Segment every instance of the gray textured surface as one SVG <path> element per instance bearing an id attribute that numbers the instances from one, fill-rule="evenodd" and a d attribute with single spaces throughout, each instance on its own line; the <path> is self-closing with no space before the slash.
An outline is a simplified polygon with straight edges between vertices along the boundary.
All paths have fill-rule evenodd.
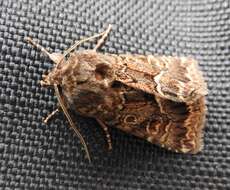
<path id="1" fill-rule="evenodd" d="M 70 189 L 229 189 L 230 163 L 230 52 L 230 1 L 205 0 L 185 1 L 159 1 L 111 1 L 101 0 L 97 1 L 55 0 L 31 1 L 27 0 L 15 1 L 11 0 L 7 1 L 1 0 L 0 7 L 0 121 L 0 189 L 8 189 Z M 113 24 L 113 31 L 105 45 L 101 50 L 112 53 L 136 53 L 145 54 L 190 55 L 198 59 L 208 84 L 209 94 L 207 98 L 208 112 L 204 141 L 205 145 L 202 153 L 192 156 L 171 153 L 134 137 L 125 134 L 115 129 L 111 129 L 113 141 L 113 152 L 107 153 L 103 133 L 96 122 L 90 119 L 80 118 L 76 119 L 80 128 L 88 143 L 95 164 L 90 165 L 84 157 L 84 153 L 78 140 L 69 128 L 64 116 L 60 114 L 47 126 L 42 123 L 42 118 L 56 107 L 56 100 L 51 89 L 47 90 L 40 87 L 39 82 L 43 73 L 47 73 L 52 66 L 51 62 L 38 51 L 25 43 L 24 36 L 30 36 L 36 39 L 43 45 L 53 51 L 61 51 L 70 46 L 77 39 L 84 36 L 89 36 L 97 32 L 104 30 L 109 23 Z M 91 48 L 92 44 L 86 44 L 82 48 Z"/>

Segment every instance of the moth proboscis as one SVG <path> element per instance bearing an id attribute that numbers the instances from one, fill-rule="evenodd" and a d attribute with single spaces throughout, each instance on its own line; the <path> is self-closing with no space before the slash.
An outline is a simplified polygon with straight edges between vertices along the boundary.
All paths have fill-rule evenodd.
<path id="1" fill-rule="evenodd" d="M 34 42 L 31 38 L 27 38 L 27 41 L 39 49 L 51 59 L 55 63 L 54 67 L 48 74 L 44 76 L 41 85 L 54 87 L 58 102 L 68 121 L 83 145 L 88 159 L 91 160 L 89 152 L 84 139 L 75 125 L 69 111 L 71 109 L 83 116 L 95 118 L 104 131 L 107 139 L 109 149 L 112 149 L 112 144 L 108 126 L 114 126 L 128 133 L 145 139 L 150 142 L 175 152 L 186 153 L 198 153 L 202 148 L 202 138 L 203 134 L 202 130 L 204 126 L 206 110 L 205 101 L 205 96 L 207 93 L 207 87 L 197 63 L 194 59 L 186 57 L 158 56 L 148 55 L 132 55 L 126 54 L 122 55 L 108 54 L 104 54 L 97 52 L 98 48 L 103 44 L 111 29 L 111 24 L 106 31 L 78 41 L 63 53 L 49 53 L 45 48 Z M 101 37 L 93 50 L 73 51 L 80 45 L 85 42 Z M 56 109 L 44 120 L 46 122 L 59 111 Z"/>

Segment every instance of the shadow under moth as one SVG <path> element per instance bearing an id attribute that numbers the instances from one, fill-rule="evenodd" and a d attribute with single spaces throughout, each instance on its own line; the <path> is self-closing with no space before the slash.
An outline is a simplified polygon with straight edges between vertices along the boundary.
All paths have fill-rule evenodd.
<path id="1" fill-rule="evenodd" d="M 206 109 L 205 102 L 205 96 L 207 93 L 207 87 L 201 72 L 198 67 L 197 61 L 191 58 L 185 57 L 160 56 L 148 55 L 130 55 L 102 54 L 97 51 L 99 47 L 103 44 L 111 29 L 111 24 L 107 30 L 88 38 L 78 41 L 63 53 L 49 53 L 45 48 L 34 42 L 31 38 L 27 38 L 27 41 L 39 49 L 51 59 L 55 64 L 53 68 L 47 75 L 43 75 L 42 86 L 50 86 L 54 88 L 60 108 L 64 113 L 71 127 L 79 138 L 85 150 L 87 158 L 90 160 L 90 155 L 84 139 L 75 125 L 69 111 L 72 110 L 83 116 L 95 118 L 104 131 L 107 139 L 109 149 L 112 149 L 112 144 L 109 132 L 108 127 L 112 126 L 118 128 L 123 131 L 141 138 L 175 152 L 195 154 L 202 149 L 202 140 Z M 78 46 L 84 42 L 99 38 L 94 50 L 74 51 Z M 47 122 L 60 109 L 56 109 L 43 121 Z"/>

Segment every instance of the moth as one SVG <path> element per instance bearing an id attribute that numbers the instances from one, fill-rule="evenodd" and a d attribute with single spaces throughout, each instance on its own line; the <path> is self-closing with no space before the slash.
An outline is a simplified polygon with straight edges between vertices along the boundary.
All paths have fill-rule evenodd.
<path id="1" fill-rule="evenodd" d="M 31 38 L 27 38 L 27 41 L 39 49 L 51 59 L 55 65 L 48 75 L 44 75 L 40 85 L 47 87 L 53 87 L 58 100 L 59 105 L 66 117 L 71 127 L 79 138 L 85 150 L 87 158 L 91 159 L 87 146 L 81 134 L 75 125 L 69 110 L 74 110 L 80 115 L 96 119 L 104 131 L 108 144 L 108 148 L 112 150 L 112 143 L 109 131 L 109 127 L 115 127 L 123 131 L 141 138 L 172 151 L 182 153 L 190 153 L 194 154 L 198 152 L 202 149 L 203 143 L 202 137 L 206 111 L 205 100 L 205 95 L 207 95 L 207 86 L 200 70 L 199 70 L 197 61 L 188 57 L 158 56 L 150 55 L 133 55 L 127 54 L 119 55 L 106 53 L 102 54 L 97 51 L 100 46 L 104 43 L 111 29 L 111 24 L 105 31 L 90 37 L 78 41 L 63 53 L 51 53 L 43 47 L 36 43 Z M 100 37 L 94 49 L 89 50 L 77 51 L 74 50 L 83 43 Z M 51 117 L 57 113 L 59 109 L 55 109 L 44 121 L 47 122 Z"/>

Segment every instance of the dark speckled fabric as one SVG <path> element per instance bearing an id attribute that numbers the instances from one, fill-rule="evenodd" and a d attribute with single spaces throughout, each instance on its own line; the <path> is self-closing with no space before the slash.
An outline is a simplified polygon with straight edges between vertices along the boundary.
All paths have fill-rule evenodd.
<path id="1" fill-rule="evenodd" d="M 230 189 L 230 53 L 230 4 L 228 0 L 190 0 L 186 1 L 176 0 L 119 1 L 115 0 L 108 1 L 104 0 L 91 1 L 79 0 L 44 0 L 40 1 L 30 0 L 0 0 L 0 189 L 107 189 L 121 190 L 152 189 Z M 172 153 L 132 136 L 123 133 L 116 129 L 110 129 L 113 141 L 113 152 L 107 152 L 103 132 L 97 123 L 93 120 L 80 117 L 76 115 L 75 120 L 87 142 L 94 162 L 90 165 L 85 158 L 83 149 L 73 131 L 69 129 L 68 124 L 62 113 L 58 114 L 47 126 L 42 123 L 42 119 L 56 107 L 57 100 L 52 89 L 45 89 L 40 87 L 39 82 L 42 74 L 46 74 L 52 67 L 51 61 L 25 42 L 24 38 L 29 35 L 51 51 L 62 51 L 68 47 L 76 40 L 104 30 L 110 22 L 114 27 L 106 43 L 99 51 L 113 53 L 126 53 L 179 55 L 192 56 L 198 60 L 208 83 L 209 94 L 207 98 L 208 113 L 204 138 L 204 151 L 197 155 L 185 155 Z M 82 48 L 92 48 L 94 43 L 85 43 Z"/>

